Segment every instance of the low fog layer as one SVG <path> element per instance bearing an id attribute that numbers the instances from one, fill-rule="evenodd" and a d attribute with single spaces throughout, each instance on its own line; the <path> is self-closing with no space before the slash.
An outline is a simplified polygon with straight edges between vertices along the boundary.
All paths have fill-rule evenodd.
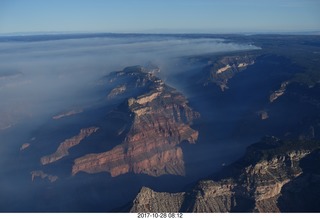
<path id="1" fill-rule="evenodd" d="M 171 85 L 179 89 L 184 86 L 169 79 L 171 75 L 180 74 L 189 68 L 178 64 L 181 57 L 222 52 L 258 49 L 254 46 L 227 42 L 222 39 L 195 37 L 190 38 L 166 35 L 160 36 L 149 35 L 131 36 L 124 35 L 122 36 L 89 38 L 40 41 L 0 41 L 0 100 L 1 104 L 0 111 L 0 165 L 8 167 L 0 170 L 0 177 L 5 180 L 0 181 L 0 196 L 8 198 L 17 205 L 22 196 L 29 202 L 28 184 L 30 183 L 30 172 L 20 171 L 29 163 L 21 164 L 16 162 L 21 145 L 25 140 L 30 138 L 31 132 L 38 129 L 55 115 L 71 109 L 80 110 L 77 107 L 99 98 L 92 93 L 92 88 L 98 83 L 101 78 L 110 72 L 120 70 L 127 66 L 134 65 L 143 65 L 149 62 L 159 66 L 161 70 L 158 76 L 164 80 L 168 79 Z M 11 209 L 16 210 L 13 204 Z M 22 188 L 20 183 L 24 181 Z M 11 204 L 5 204 L 6 208 Z M 0 202 L 0 206 L 4 203 Z"/>
<path id="2" fill-rule="evenodd" d="M 170 67 L 174 65 L 175 59 L 184 56 L 239 50 L 256 49 L 253 45 L 243 45 L 227 42 L 221 39 L 205 38 L 190 38 L 164 35 L 160 36 L 147 35 L 135 36 L 124 36 L 88 38 L 44 41 L 20 42 L 9 41 L 0 43 L 0 90 L 1 110 L 0 129 L 5 129 L 10 127 L 23 117 L 30 116 L 54 113 L 61 108 L 68 108 L 68 105 L 77 104 L 81 99 L 81 93 L 88 84 L 93 83 L 106 74 L 112 71 L 119 70 L 130 65 L 144 64 L 149 61 L 160 66 L 161 69 L 170 69 L 170 74 L 174 73 Z"/>

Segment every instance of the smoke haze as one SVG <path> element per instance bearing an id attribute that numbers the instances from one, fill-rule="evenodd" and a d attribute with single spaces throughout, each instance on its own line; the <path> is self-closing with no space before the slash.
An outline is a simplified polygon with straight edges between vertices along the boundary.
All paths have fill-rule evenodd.
<path id="1" fill-rule="evenodd" d="M 53 113 L 61 107 L 65 107 L 66 102 L 76 104 L 77 100 L 81 102 L 81 96 L 88 84 L 93 83 L 109 72 L 122 69 L 126 66 L 144 64 L 151 61 L 162 69 L 170 69 L 170 74 L 175 72 L 169 68 L 174 66 L 177 58 L 193 55 L 252 49 L 257 49 L 251 45 L 242 45 L 213 38 L 192 38 L 172 36 L 155 36 L 151 35 L 129 36 L 123 36 L 71 39 L 40 41 L 1 41 L 0 46 L 0 92 L 1 108 L 0 113 L 7 116 L 2 116 L 0 128 L 4 129 L 10 126 L 10 121 L 29 115 L 37 115 Z M 11 125 L 17 122 L 13 121 Z"/>
<path id="2" fill-rule="evenodd" d="M 116 36 L 50 40 L 49 35 L 47 40 L 11 40 L 10 36 L 7 40 L 0 39 L 0 100 L 1 104 L 0 111 L 0 165 L 8 167 L 0 170 L 0 177 L 5 180 L 0 181 L 0 196 L 4 197 L 2 203 L 7 198 L 12 201 L 13 205 L 1 203 L 8 210 L 8 205 L 13 209 L 22 209 L 17 199 L 24 203 L 29 203 L 30 192 L 28 187 L 33 188 L 30 181 L 30 172 L 20 173 L 21 169 L 26 169 L 33 164 L 17 162 L 21 145 L 32 136 L 32 132 L 38 129 L 57 114 L 85 105 L 89 105 L 101 97 L 97 96 L 94 88 L 105 75 L 132 65 L 143 65 L 150 62 L 160 67 L 161 71 L 158 76 L 183 92 L 187 92 L 177 80 L 171 80 L 172 76 L 188 70 L 189 66 L 184 66 L 178 61 L 185 57 L 206 54 L 212 54 L 224 52 L 259 49 L 253 45 L 239 44 L 215 38 L 205 37 L 188 37 L 164 35 L 123 35 Z M 135 194 L 136 190 L 141 187 L 142 179 L 136 179 L 135 190 L 131 190 L 131 196 Z M 105 184 L 108 193 L 116 192 L 113 187 L 107 188 L 108 183 L 112 186 L 113 180 Z M 166 176 L 156 180 L 167 182 Z M 125 184 L 127 180 L 123 180 L 120 176 L 118 181 Z M 33 207 L 26 205 L 24 209 L 33 209 Z M 155 178 L 145 177 L 153 182 Z M 111 204 L 117 205 L 113 200 L 109 200 Z M 175 180 L 183 182 L 183 179 L 178 178 Z M 69 210 L 68 206 L 64 206 L 64 210 Z M 118 197 L 120 203 L 122 197 Z M 36 195 L 31 200 L 36 199 Z M 25 196 L 22 200 L 20 196 Z"/>

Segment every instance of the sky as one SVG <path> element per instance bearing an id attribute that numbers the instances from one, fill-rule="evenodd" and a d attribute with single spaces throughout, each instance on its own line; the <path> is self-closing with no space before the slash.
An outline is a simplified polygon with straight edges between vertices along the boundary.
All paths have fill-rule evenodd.
<path id="1" fill-rule="evenodd" d="M 0 0 L 0 34 L 15 33 L 46 32 L 101 32 L 174 33 L 203 33 L 278 32 L 320 31 L 320 0 L 27 0 Z"/>

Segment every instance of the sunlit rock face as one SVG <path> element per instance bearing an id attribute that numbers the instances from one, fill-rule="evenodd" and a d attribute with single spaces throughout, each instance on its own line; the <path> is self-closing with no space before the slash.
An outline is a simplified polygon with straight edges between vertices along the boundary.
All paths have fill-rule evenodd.
<path id="1" fill-rule="evenodd" d="M 228 80 L 235 76 L 235 74 L 236 74 L 244 70 L 249 66 L 254 64 L 256 56 L 254 55 L 250 55 L 242 54 L 244 55 L 224 56 L 217 60 L 212 64 L 207 67 L 208 77 L 209 81 L 213 82 L 214 83 L 218 86 L 220 87 L 221 91 L 225 91 L 224 90 L 229 88 L 228 85 Z"/>
<path id="2" fill-rule="evenodd" d="M 72 174 L 74 175 L 81 171 L 89 173 L 108 172 L 113 176 L 116 176 L 130 172 L 147 174 L 153 176 L 159 176 L 164 174 L 185 175 L 183 155 L 182 149 L 178 145 L 183 141 L 187 141 L 194 144 L 198 137 L 198 132 L 192 129 L 190 126 L 195 118 L 199 117 L 198 113 L 193 111 L 188 105 L 186 98 L 179 92 L 163 83 L 164 82 L 152 74 L 155 70 L 147 70 L 138 66 L 126 68 L 122 71 L 111 74 L 109 80 L 110 83 L 115 83 L 118 89 L 111 91 L 107 98 L 117 98 L 118 95 L 122 96 L 128 96 L 122 105 L 118 110 L 119 115 L 125 115 L 130 117 L 128 122 L 129 130 L 123 142 L 115 147 L 111 150 L 105 152 L 85 155 L 76 159 L 72 168 Z M 142 88 L 143 92 L 138 92 L 137 95 L 127 95 L 137 88 Z"/>
<path id="3" fill-rule="evenodd" d="M 191 128 L 194 119 L 197 119 L 200 115 L 189 107 L 187 99 L 175 89 L 167 85 L 154 75 L 160 71 L 157 67 L 147 68 L 139 66 L 131 66 L 121 71 L 113 72 L 102 78 L 99 86 L 106 87 L 102 90 L 103 95 L 97 104 L 95 108 L 86 109 L 66 111 L 67 113 L 56 114 L 48 124 L 56 128 L 47 130 L 50 136 L 47 140 L 40 136 L 35 136 L 44 141 L 28 141 L 21 146 L 21 152 L 26 153 L 30 150 L 43 155 L 39 157 L 40 165 L 38 170 L 32 172 L 32 178 L 47 179 L 51 172 L 62 168 L 66 170 L 63 174 L 75 176 L 80 172 L 91 173 L 108 172 L 113 177 L 128 173 L 144 174 L 156 177 L 167 174 L 185 176 L 184 154 L 180 145 L 183 142 L 195 143 L 198 138 L 198 131 Z M 63 133 L 60 128 L 69 121 L 73 124 L 69 128 L 65 126 L 65 131 L 71 135 Z M 85 120 L 81 125 L 75 122 Z M 58 143 L 50 144 L 50 139 Z M 108 138 L 118 139 L 112 141 Z M 54 182 L 56 180 L 48 180 Z"/>
<path id="4" fill-rule="evenodd" d="M 279 89 L 275 91 L 270 95 L 269 100 L 271 104 L 273 102 L 285 93 L 286 89 L 289 84 L 289 83 L 290 82 L 286 81 L 282 83 Z"/>
<path id="5" fill-rule="evenodd" d="M 249 147 L 244 157 L 237 162 L 224 169 L 214 180 L 203 180 L 191 189 L 180 193 L 173 193 L 157 192 L 145 187 L 142 189 L 133 202 L 131 212 L 236 212 L 240 211 L 251 212 L 268 212 L 297 211 L 290 206 L 287 207 L 288 199 L 297 197 L 293 197 L 294 193 L 298 193 L 306 188 L 300 182 L 306 182 L 311 177 L 303 167 L 302 163 L 306 160 L 315 164 L 319 163 L 319 153 L 320 143 L 317 141 L 295 141 L 281 142 L 281 140 L 272 137 Z M 313 174 L 313 183 L 319 186 L 319 174 Z M 314 156 L 312 160 L 308 157 Z"/>

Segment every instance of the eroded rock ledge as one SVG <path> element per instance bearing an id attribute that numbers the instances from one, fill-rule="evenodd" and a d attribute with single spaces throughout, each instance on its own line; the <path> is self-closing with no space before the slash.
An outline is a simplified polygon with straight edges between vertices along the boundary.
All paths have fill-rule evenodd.
<path id="1" fill-rule="evenodd" d="M 236 74 L 244 70 L 249 66 L 254 64 L 255 62 L 255 55 L 243 54 L 245 55 L 236 55 L 224 56 L 219 59 L 212 64 L 206 67 L 208 68 L 204 71 L 209 72 L 209 76 L 208 80 L 214 83 L 219 86 L 222 91 L 229 88 L 228 85 L 228 80 L 232 78 Z"/>
<path id="2" fill-rule="evenodd" d="M 56 151 L 52 154 L 45 156 L 42 157 L 41 160 L 42 165 L 45 165 L 56 161 L 61 159 L 69 154 L 68 150 L 72 147 L 76 146 L 77 145 L 84 139 L 87 137 L 88 137 L 99 129 L 98 127 L 88 127 L 90 128 L 85 128 L 81 129 L 79 134 L 71 138 L 67 139 L 61 143 Z"/>
<path id="3" fill-rule="evenodd" d="M 83 112 L 83 110 L 81 109 L 74 109 L 72 110 L 58 114 L 52 117 L 52 119 L 57 120 L 62 118 L 67 117 L 78 114 Z"/>
<path id="4" fill-rule="evenodd" d="M 286 89 L 290 82 L 288 81 L 286 81 L 282 83 L 281 84 L 280 88 L 272 93 L 269 98 L 270 103 L 274 102 L 277 99 L 285 93 Z"/>
<path id="5" fill-rule="evenodd" d="M 37 178 L 41 178 L 39 179 L 44 180 L 46 179 L 50 181 L 52 183 L 58 180 L 58 176 L 52 175 L 45 173 L 44 172 L 40 170 L 35 170 L 37 171 L 32 171 L 31 174 L 32 179 L 33 183 L 36 179 Z"/>
<path id="6" fill-rule="evenodd" d="M 156 70 L 148 70 L 138 66 L 125 68 L 123 71 L 112 73 L 109 77 L 109 82 L 118 89 L 113 89 L 108 96 L 110 98 L 126 98 L 117 110 L 122 114 L 130 115 L 131 121 L 128 121 L 128 132 L 123 142 L 109 151 L 93 154 L 88 154 L 75 160 L 72 170 L 72 174 L 74 175 L 81 171 L 89 173 L 108 172 L 113 176 L 116 176 L 130 172 L 159 176 L 165 174 L 185 175 L 183 153 L 179 145 L 183 140 L 193 144 L 198 139 L 198 132 L 191 128 L 192 121 L 200 115 L 191 109 L 187 104 L 187 100 L 183 95 L 167 85 L 153 74 Z"/>
<path id="7" fill-rule="evenodd" d="M 144 187 L 137 196 L 133 202 L 131 212 L 232 212 L 236 211 L 257 212 L 280 212 L 278 200 L 280 196 L 283 199 L 287 198 L 283 192 L 283 187 L 296 179 L 304 173 L 301 167 L 301 161 L 314 151 L 319 150 L 320 146 L 320 141 L 291 141 L 283 142 L 275 138 L 269 138 L 249 147 L 246 154 L 242 159 L 223 170 L 220 175 L 216 176 L 217 180 L 205 180 L 201 181 L 192 189 L 185 192 L 177 193 L 160 193 Z M 293 191 L 299 190 L 299 188 L 289 188 Z M 320 183 L 319 176 L 317 176 L 317 183 Z M 298 187 L 303 185 L 295 183 Z"/>

